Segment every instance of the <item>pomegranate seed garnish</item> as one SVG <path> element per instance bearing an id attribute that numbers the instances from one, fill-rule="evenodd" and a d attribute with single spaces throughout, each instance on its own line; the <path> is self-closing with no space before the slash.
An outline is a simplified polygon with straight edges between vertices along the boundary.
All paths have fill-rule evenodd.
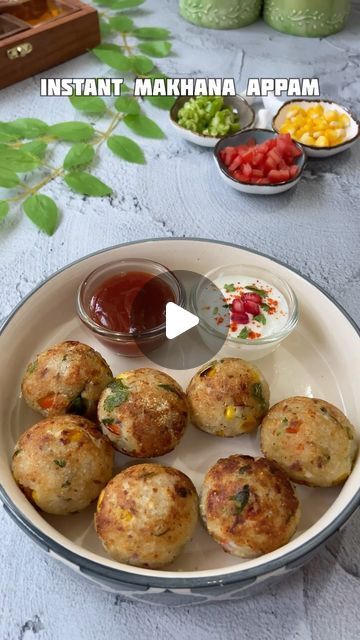
<path id="1" fill-rule="evenodd" d="M 260 308 L 258 303 L 248 300 L 245 300 L 244 303 L 244 308 L 245 312 L 250 313 L 254 315 L 258 315 L 260 312 Z"/>
<path id="2" fill-rule="evenodd" d="M 234 298 L 231 308 L 234 313 L 240 313 L 244 312 L 244 304 L 241 298 Z"/>
<path id="3" fill-rule="evenodd" d="M 243 312 L 239 313 L 232 313 L 231 316 L 231 322 L 233 322 L 241 324 L 248 324 L 249 322 L 249 317 L 247 313 Z"/>
<path id="4" fill-rule="evenodd" d="M 243 301 L 250 301 L 254 302 L 258 304 L 261 304 L 262 300 L 261 296 L 259 294 L 255 293 L 244 293 L 242 296 Z"/>

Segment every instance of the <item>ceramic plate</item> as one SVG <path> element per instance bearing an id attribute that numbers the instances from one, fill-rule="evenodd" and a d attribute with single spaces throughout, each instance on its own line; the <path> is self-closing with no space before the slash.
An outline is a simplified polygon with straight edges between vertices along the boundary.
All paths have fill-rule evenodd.
<path id="1" fill-rule="evenodd" d="M 30 535 L 61 558 L 96 572 L 106 570 L 113 578 L 151 585 L 174 586 L 224 583 L 248 575 L 261 575 L 309 552 L 340 526 L 359 503 L 360 459 L 343 487 L 329 489 L 297 488 L 301 502 L 302 516 L 297 535 L 285 546 L 260 558 L 244 561 L 227 554 L 209 537 L 199 522 L 193 539 L 173 565 L 162 571 L 135 568 L 115 562 L 107 556 L 94 532 L 92 521 L 95 505 L 80 513 L 66 517 L 45 515 L 35 510 L 18 488 L 11 475 L 10 462 L 15 442 L 23 431 L 38 420 L 39 416 L 30 410 L 20 397 L 20 383 L 26 365 L 40 351 L 56 342 L 71 339 L 87 343 L 100 351 L 116 374 L 126 369 L 153 365 L 144 358 L 130 359 L 116 355 L 99 344 L 81 323 L 75 312 L 75 296 L 78 285 L 89 272 L 108 261 L 121 258 L 140 257 L 158 261 L 173 269 L 197 271 L 200 275 L 223 264 L 245 264 L 265 268 L 287 280 L 298 296 L 301 312 L 297 328 L 274 353 L 257 362 L 270 384 L 272 404 L 288 396 L 301 395 L 320 397 L 337 405 L 355 425 L 359 425 L 360 397 L 358 390 L 358 377 L 360 366 L 360 343 L 357 329 L 341 309 L 313 284 L 285 266 L 267 257 L 236 246 L 203 240 L 165 239 L 126 244 L 87 257 L 58 272 L 29 295 L 15 310 L 3 328 L 0 337 L 0 457 L 0 496 L 19 525 Z M 231 439 L 222 439 L 201 432 L 190 425 L 181 443 L 171 454 L 158 459 L 162 463 L 173 465 L 189 475 L 199 489 L 205 472 L 218 458 L 235 453 L 259 455 L 260 451 L 257 432 Z M 194 371 L 168 371 L 185 387 Z M 117 454 L 117 469 L 134 462 L 130 458 Z"/>

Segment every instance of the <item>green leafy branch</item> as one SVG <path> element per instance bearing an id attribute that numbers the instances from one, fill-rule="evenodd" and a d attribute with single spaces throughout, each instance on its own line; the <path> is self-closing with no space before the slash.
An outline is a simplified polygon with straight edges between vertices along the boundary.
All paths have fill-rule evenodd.
<path id="1" fill-rule="evenodd" d="M 69 99 L 74 109 L 89 117 L 111 117 L 106 130 L 99 130 L 88 122 L 76 121 L 62 122 L 51 125 L 37 118 L 19 118 L 10 122 L 0 122 L 0 188 L 15 190 L 14 194 L 0 201 L 0 221 L 8 215 L 12 204 L 22 203 L 22 209 L 29 219 L 48 235 L 52 235 L 58 226 L 59 215 L 57 203 L 50 197 L 39 192 L 54 179 L 61 179 L 71 190 L 86 196 L 100 197 L 111 195 L 113 189 L 87 170 L 94 162 L 100 148 L 104 143 L 115 156 L 130 163 L 145 164 L 146 160 L 143 151 L 137 142 L 125 135 L 119 135 L 115 132 L 120 123 L 137 135 L 145 138 L 162 139 L 166 137 L 159 126 L 142 111 L 139 99 L 131 95 L 132 90 L 128 85 L 122 84 L 122 95 L 112 99 L 110 106 L 103 98 L 96 96 L 73 95 Z M 156 67 L 152 58 L 163 58 L 171 53 L 170 31 L 159 27 L 137 27 L 132 19 L 122 12 L 127 9 L 133 9 L 143 4 L 145 0 L 94 0 L 104 9 L 100 12 L 101 38 L 112 37 L 115 41 L 103 42 L 91 52 L 110 68 L 130 76 L 130 81 L 136 76 L 153 78 L 165 77 Z M 59 168 L 48 163 L 49 150 L 59 142 L 71 144 Z M 156 107 L 167 110 L 173 105 L 173 98 L 162 96 L 149 96 L 144 99 Z M 44 174 L 40 181 L 31 187 L 23 181 L 19 175 L 31 173 L 41 168 Z"/>

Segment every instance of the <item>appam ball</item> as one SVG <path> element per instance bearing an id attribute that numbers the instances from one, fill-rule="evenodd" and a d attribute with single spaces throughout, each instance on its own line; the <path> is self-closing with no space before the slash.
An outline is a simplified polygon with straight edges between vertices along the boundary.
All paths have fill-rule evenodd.
<path id="1" fill-rule="evenodd" d="M 115 378 L 103 391 L 100 398 L 98 408 L 98 418 L 103 432 L 109 439 L 117 450 L 129 456 L 147 458 L 163 455 L 171 451 L 178 445 L 187 425 L 188 414 L 186 398 L 184 393 L 179 384 L 171 377 L 165 373 L 151 368 L 141 368 L 131 371 L 125 371 Z"/>
<path id="2" fill-rule="evenodd" d="M 74 415 L 64 415 L 42 420 L 23 433 L 16 444 L 12 460 L 12 472 L 15 480 L 27 498 L 44 512 L 59 515 L 64 515 L 84 509 L 96 498 L 112 476 L 114 452 L 110 444 L 93 423 L 82 417 Z"/>
<path id="3" fill-rule="evenodd" d="M 299 503 L 292 486 L 285 473 L 274 463 L 263 458 L 255 458 L 245 455 L 234 455 L 219 460 L 206 472 L 200 500 L 200 512 L 206 528 L 211 537 L 228 553 L 244 558 L 253 558 L 270 552 L 286 544 L 296 531 L 300 516 Z"/>
<path id="4" fill-rule="evenodd" d="M 146 463 L 131 466 L 122 471 L 112 479 L 100 495 L 95 516 L 95 529 L 106 551 L 117 561 L 137 566 L 152 568 L 160 568 L 172 562 L 179 554 L 184 546 L 191 539 L 198 517 L 198 497 L 192 481 L 183 473 L 176 469 L 158 464 Z"/>
<path id="5" fill-rule="evenodd" d="M 205 432 L 222 437 L 233 437 L 249 432 L 259 426 L 269 407 L 269 387 L 260 370 L 252 364 L 238 358 L 224 358 L 205 365 L 192 378 L 187 389 L 187 396 L 191 420 L 194 425 Z"/>
<path id="6" fill-rule="evenodd" d="M 261 434 L 261 450 L 267 458 L 276 461 L 294 482 L 317 487 L 329 487 L 343 483 L 351 472 L 357 452 L 357 446 L 354 427 L 340 410 L 328 402 L 320 399 L 297 396 L 281 401 L 272 407 L 262 423 Z"/>
<path id="7" fill-rule="evenodd" d="M 28 365 L 22 383 L 22 394 L 27 404 L 34 410 L 47 417 L 68 413 L 82 415 L 89 418 L 96 416 L 96 409 L 98 400 L 102 391 L 112 378 L 111 369 L 101 355 L 89 346 L 76 341 L 66 341 L 55 345 L 38 355 L 36 359 Z"/>

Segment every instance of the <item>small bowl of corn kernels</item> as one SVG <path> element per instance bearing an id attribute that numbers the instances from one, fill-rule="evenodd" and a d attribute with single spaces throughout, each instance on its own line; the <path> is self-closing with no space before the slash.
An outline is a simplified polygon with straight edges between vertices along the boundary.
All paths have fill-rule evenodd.
<path id="1" fill-rule="evenodd" d="M 272 125 L 274 130 L 278 133 L 289 133 L 293 139 L 301 144 L 305 149 L 308 156 L 322 158 L 331 156 L 341 152 L 353 145 L 360 135 L 360 125 L 356 118 L 345 108 L 332 101 L 322 100 L 292 100 L 284 103 L 273 118 Z"/>

